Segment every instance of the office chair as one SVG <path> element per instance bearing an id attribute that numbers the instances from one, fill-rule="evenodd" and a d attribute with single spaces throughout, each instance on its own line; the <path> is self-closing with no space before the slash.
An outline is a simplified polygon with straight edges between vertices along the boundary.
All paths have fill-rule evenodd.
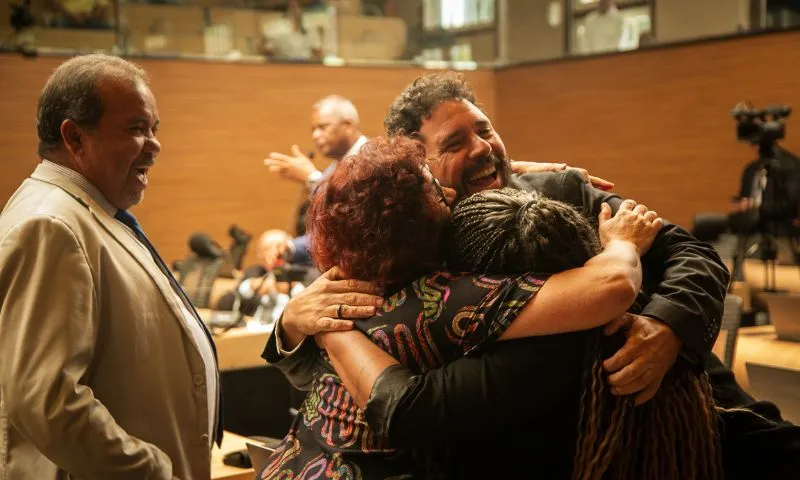
<path id="1" fill-rule="evenodd" d="M 225 262 L 223 257 L 213 259 L 201 257 L 195 254 L 191 254 L 188 258 L 181 263 L 178 272 L 178 281 L 184 289 L 192 304 L 197 308 L 210 308 L 209 302 L 214 281 L 218 276 Z"/>

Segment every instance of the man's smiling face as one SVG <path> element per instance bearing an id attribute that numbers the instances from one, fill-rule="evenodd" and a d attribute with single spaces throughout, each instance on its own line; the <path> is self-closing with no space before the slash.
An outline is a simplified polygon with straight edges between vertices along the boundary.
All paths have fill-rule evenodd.
<path id="1" fill-rule="evenodd" d="M 488 189 L 502 188 L 507 185 L 510 172 L 505 146 L 486 115 L 471 102 L 464 100 L 449 100 L 441 103 L 433 110 L 429 118 L 423 119 L 419 132 L 431 160 L 429 164 L 431 171 L 443 186 L 454 188 L 460 197 Z"/>

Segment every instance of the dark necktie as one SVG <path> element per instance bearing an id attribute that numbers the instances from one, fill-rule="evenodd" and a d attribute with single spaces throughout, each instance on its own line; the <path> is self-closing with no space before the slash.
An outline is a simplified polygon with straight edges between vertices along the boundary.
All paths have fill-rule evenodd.
<path id="1" fill-rule="evenodd" d="M 193 305 L 184 291 L 152 244 L 146 236 L 137 220 L 131 213 L 126 210 L 118 210 L 115 216 L 116 219 L 131 229 L 136 237 L 148 250 L 162 273 L 169 281 L 172 287 L 181 299 L 186 307 L 193 314 L 196 319 L 200 319 Z M 204 324 L 200 322 L 209 339 L 213 348 L 215 347 L 208 331 Z"/>
<path id="2" fill-rule="evenodd" d="M 155 262 L 161 271 L 168 279 L 172 287 L 181 299 L 186 307 L 194 316 L 207 336 L 213 352 L 215 363 L 217 359 L 216 347 L 210 332 L 203 322 L 202 322 L 193 305 L 186 294 L 143 231 L 140 225 L 134 216 L 126 210 L 118 210 L 114 217 L 119 221 L 130 228 L 136 237 L 147 249 L 151 254 Z M 217 386 L 218 395 L 217 428 L 217 436 L 216 440 L 219 446 L 222 438 L 223 404 L 221 385 L 219 382 Z"/>

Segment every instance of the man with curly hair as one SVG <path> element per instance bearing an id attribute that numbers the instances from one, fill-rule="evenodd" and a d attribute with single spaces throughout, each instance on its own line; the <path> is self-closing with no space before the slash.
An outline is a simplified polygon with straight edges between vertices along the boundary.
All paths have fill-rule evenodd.
<path id="1" fill-rule="evenodd" d="M 716 400 L 724 407 L 747 407 L 729 419 L 723 443 L 729 468 L 747 469 L 736 460 L 749 456 L 744 453 L 753 448 L 779 463 L 792 448 L 800 448 L 796 427 L 783 423 L 774 405 L 755 401 L 736 384 L 732 375 L 710 351 L 717 336 L 729 274 L 716 252 L 676 225 L 666 223 L 643 259 L 646 291 L 650 301 L 627 326 L 627 343 L 604 363 L 614 395 L 634 395 L 638 405 L 652 398 L 676 360 L 709 370 Z M 406 135 L 420 140 L 426 148 L 431 172 L 443 186 L 455 189 L 459 196 L 506 186 L 539 192 L 577 207 L 587 218 L 596 218 L 602 204 L 607 202 L 615 212 L 624 199 L 591 187 L 574 171 L 528 174 L 512 174 L 505 146 L 461 74 L 439 73 L 418 77 L 394 100 L 385 121 L 389 136 Z M 501 345 L 479 358 L 459 360 L 445 367 L 416 377 L 403 369 L 389 369 L 375 381 L 365 413 L 372 428 L 400 447 L 423 439 L 456 442 L 451 426 L 462 421 L 477 431 L 488 431 L 525 410 L 518 404 L 542 392 L 532 392 L 530 383 L 519 381 L 517 372 L 527 372 L 524 339 L 514 345 Z M 458 444 L 456 451 L 475 457 L 525 460 L 530 431 L 523 417 L 515 418 L 519 425 L 489 445 Z M 291 337 L 290 345 L 317 331 L 348 328 L 349 322 L 328 317 L 322 326 L 312 309 L 288 309 L 282 323 L 282 336 Z M 303 355 L 282 358 L 274 347 L 274 336 L 267 346 L 265 357 L 291 375 L 300 374 Z M 340 298 L 322 292 L 301 299 L 309 303 L 340 303 Z M 466 466 L 476 472 L 475 461 Z"/>

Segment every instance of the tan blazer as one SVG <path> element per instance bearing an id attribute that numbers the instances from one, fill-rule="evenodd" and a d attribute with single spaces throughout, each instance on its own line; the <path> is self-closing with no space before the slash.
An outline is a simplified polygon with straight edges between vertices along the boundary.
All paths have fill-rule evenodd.
<path id="1" fill-rule="evenodd" d="M 0 480 L 99 479 L 210 479 L 209 406 L 203 360 L 181 316 L 179 304 L 167 280 L 130 232 L 77 185 L 43 164 L 21 185 L 0 215 Z"/>

